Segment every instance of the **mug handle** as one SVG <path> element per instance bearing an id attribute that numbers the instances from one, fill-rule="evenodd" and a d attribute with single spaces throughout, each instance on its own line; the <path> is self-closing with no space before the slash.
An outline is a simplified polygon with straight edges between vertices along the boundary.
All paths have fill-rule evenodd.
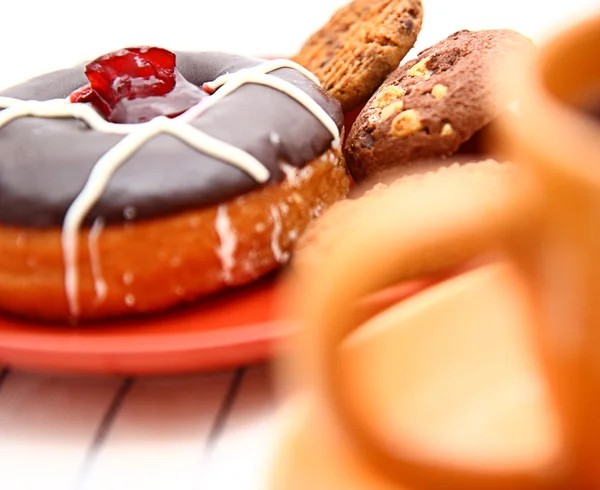
<path id="1" fill-rule="evenodd" d="M 344 388 L 343 374 L 336 360 L 336 349 L 347 335 L 358 327 L 360 317 L 352 307 L 358 300 L 387 287 L 428 274 L 433 274 L 459 265 L 500 245 L 508 245 L 509 256 L 518 264 L 519 260 L 510 244 L 519 243 L 530 231 L 532 222 L 538 214 L 534 193 L 518 192 L 515 183 L 518 179 L 501 179 L 502 189 L 498 188 L 498 172 L 479 172 L 474 168 L 449 174 L 447 178 L 426 178 L 411 190 L 401 186 L 394 193 L 392 188 L 378 200 L 365 201 L 348 223 L 341 224 L 336 236 L 337 244 L 334 252 L 327 259 L 327 266 L 309 272 L 299 271 L 301 317 L 303 322 L 299 340 L 304 372 L 345 433 L 364 458 L 399 485 L 422 489 L 502 489 L 539 490 L 557 487 L 551 472 L 483 470 L 479 471 L 464 465 L 436 461 L 430 456 L 416 454 L 414 448 L 398 446 L 395 441 L 393 451 L 375 430 L 376 421 L 364 419 Z M 418 213 L 399 222 L 397 206 L 400 199 L 404 209 L 418 209 L 426 206 L 436 212 Z"/>

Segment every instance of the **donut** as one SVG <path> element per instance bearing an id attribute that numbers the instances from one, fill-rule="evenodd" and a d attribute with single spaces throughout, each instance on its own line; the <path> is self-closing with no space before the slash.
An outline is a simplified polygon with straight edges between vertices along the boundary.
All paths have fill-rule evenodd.
<path id="1" fill-rule="evenodd" d="M 403 64 L 394 70 L 369 100 L 358 116 L 345 142 L 344 153 L 349 170 L 355 181 L 360 182 L 376 177 L 387 170 L 409 165 L 418 160 L 438 159 L 456 153 L 463 144 L 507 110 L 513 100 L 497 95 L 504 92 L 498 90 L 499 79 L 494 70 L 498 62 L 519 52 L 534 49 L 533 42 L 523 35 L 507 28 L 477 31 L 459 31 L 422 52 L 414 59 Z"/>
<path id="2" fill-rule="evenodd" d="M 0 310 L 42 320 L 90 321 L 162 311 L 229 288 L 249 283 L 288 263 L 295 244 L 309 223 L 331 204 L 347 195 L 350 183 L 341 157 L 340 140 L 344 128 L 340 103 L 328 94 L 309 71 L 286 59 L 266 60 L 216 52 L 171 52 L 163 49 L 142 47 L 122 49 L 85 64 L 42 75 L 0 93 L 0 217 Z"/>

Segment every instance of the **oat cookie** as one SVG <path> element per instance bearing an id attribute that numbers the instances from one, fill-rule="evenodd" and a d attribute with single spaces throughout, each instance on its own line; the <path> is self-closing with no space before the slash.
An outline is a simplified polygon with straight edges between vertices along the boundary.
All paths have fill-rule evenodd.
<path id="1" fill-rule="evenodd" d="M 464 143 L 506 109 L 511 101 L 498 99 L 497 79 L 492 70 L 499 59 L 524 49 L 534 49 L 531 41 L 519 33 L 509 30 L 488 30 L 484 31 L 460 31 L 421 53 L 417 58 L 404 64 L 394 71 L 369 101 L 359 115 L 348 136 L 344 149 L 347 165 L 354 179 L 359 182 L 375 176 L 388 169 L 408 164 L 414 161 L 453 154 Z"/>
<path id="2" fill-rule="evenodd" d="M 321 81 L 325 89 L 340 101 L 346 113 L 367 101 L 385 79 L 398 65 L 414 44 L 421 29 L 423 14 L 421 0 L 355 0 L 337 11 L 325 26 L 311 36 L 293 59 L 314 73 Z"/>

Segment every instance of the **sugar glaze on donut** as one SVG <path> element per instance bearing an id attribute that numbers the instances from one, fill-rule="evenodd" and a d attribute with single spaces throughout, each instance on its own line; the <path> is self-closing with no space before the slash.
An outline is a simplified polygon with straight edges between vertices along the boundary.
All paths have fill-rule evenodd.
<path id="1" fill-rule="evenodd" d="M 73 104 L 66 98 L 37 101 L 25 100 L 0 95 L 0 108 L 5 108 L 0 113 L 0 130 L 19 118 L 71 118 L 84 121 L 91 130 L 125 136 L 100 157 L 94 165 L 83 187 L 66 211 L 62 225 L 62 241 L 64 269 L 64 285 L 71 317 L 76 318 L 80 315 L 78 296 L 78 284 L 79 272 L 77 266 L 79 231 L 90 212 L 100 199 L 118 169 L 153 138 L 161 134 L 171 135 L 198 151 L 239 169 L 261 185 L 268 181 L 272 173 L 261 161 L 248 152 L 196 128 L 191 124 L 218 102 L 247 84 L 261 85 L 277 90 L 295 101 L 316 118 L 331 136 L 331 148 L 340 149 L 340 123 L 302 89 L 290 82 L 270 74 L 283 68 L 293 69 L 318 85 L 316 78 L 300 66 L 288 60 L 271 60 L 230 73 L 223 74 L 204 84 L 210 91 L 215 93 L 173 119 L 161 116 L 141 124 L 117 124 L 106 121 L 94 108 L 86 104 Z M 99 214 L 93 219 L 88 239 L 88 246 L 97 299 L 101 302 L 107 293 L 107 287 L 102 278 L 99 254 L 95 251 L 98 238 L 105 225 L 105 219 Z M 232 257 L 226 256 L 226 239 L 220 236 L 225 245 L 221 250 L 225 275 L 231 266 Z M 217 233 L 224 225 L 225 206 L 219 206 Z M 279 135 L 272 131 L 269 137 L 272 143 L 278 144 Z"/>

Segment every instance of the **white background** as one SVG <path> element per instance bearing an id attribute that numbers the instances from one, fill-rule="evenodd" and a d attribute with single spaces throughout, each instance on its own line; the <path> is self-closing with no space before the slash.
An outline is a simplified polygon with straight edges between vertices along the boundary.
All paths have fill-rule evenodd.
<path id="1" fill-rule="evenodd" d="M 215 49 L 248 54 L 292 54 L 310 33 L 321 25 L 345 0 L 304 0 L 295 2 L 287 0 L 56 0 L 2 0 L 2 23 L 0 29 L 0 89 L 33 75 L 72 64 L 125 46 L 146 44 L 169 48 L 198 50 Z M 600 0 L 423 0 L 425 8 L 425 23 L 417 48 L 423 48 L 462 28 L 474 29 L 497 27 L 514 28 L 538 40 L 552 34 L 555 27 L 571 23 L 580 15 L 594 11 L 600 12 Z"/>

